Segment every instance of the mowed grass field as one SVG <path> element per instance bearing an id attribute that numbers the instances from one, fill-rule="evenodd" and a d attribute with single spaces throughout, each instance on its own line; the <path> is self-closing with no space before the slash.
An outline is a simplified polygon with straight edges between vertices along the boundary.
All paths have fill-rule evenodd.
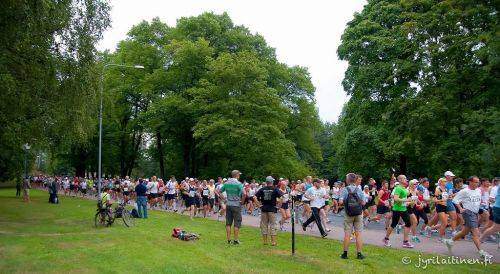
<path id="1" fill-rule="evenodd" d="M 366 245 L 364 252 L 368 258 L 362 261 L 355 259 L 355 249 L 350 250 L 350 260 L 342 260 L 339 256 L 342 250 L 341 242 L 308 236 L 297 236 L 297 253 L 293 257 L 290 251 L 291 233 L 279 233 L 278 247 L 262 246 L 258 228 L 242 227 L 240 239 L 243 243 L 239 246 L 227 246 L 225 239 L 224 223 L 199 218 L 191 222 L 188 217 L 162 212 L 150 212 L 150 218 L 146 220 L 136 220 L 136 227 L 128 228 L 119 220 L 110 228 L 95 229 L 93 225 L 93 218 L 95 211 L 95 202 L 83 199 L 62 197 L 59 205 L 48 204 L 48 194 L 42 191 L 32 190 L 32 202 L 27 204 L 14 197 L 15 189 L 0 189 L 0 273 L 363 273 L 420 273 L 424 271 L 434 273 L 500 273 L 500 265 L 431 265 L 425 270 L 415 267 L 413 263 L 405 266 L 401 261 L 403 257 L 409 256 L 413 262 L 418 262 L 419 253 L 412 251 L 388 249 Z M 170 237 L 172 227 L 181 227 L 188 231 L 201 234 L 201 240 L 194 242 L 184 242 Z"/>

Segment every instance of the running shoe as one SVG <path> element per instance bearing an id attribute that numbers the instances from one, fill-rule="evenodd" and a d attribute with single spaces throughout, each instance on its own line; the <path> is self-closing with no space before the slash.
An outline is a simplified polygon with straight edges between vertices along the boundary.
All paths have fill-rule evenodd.
<path id="1" fill-rule="evenodd" d="M 238 240 L 233 240 L 233 245 L 238 245 L 242 243 Z"/>
<path id="2" fill-rule="evenodd" d="M 348 259 L 348 258 L 347 254 L 343 253 L 342 252 L 341 258 L 344 259 Z"/>
<path id="3" fill-rule="evenodd" d="M 413 242 L 416 243 L 420 243 L 421 241 L 417 236 L 413 236 L 412 239 Z"/>
<path id="4" fill-rule="evenodd" d="M 410 242 L 403 242 L 403 243 L 402 247 L 405 248 L 414 248 L 414 244 L 413 246 Z"/>
<path id="5" fill-rule="evenodd" d="M 306 225 L 305 227 L 302 223 L 301 227 L 302 226 L 303 231 L 306 231 Z"/>
<path id="6" fill-rule="evenodd" d="M 483 250 L 479 250 L 479 254 L 482 259 L 490 261 L 493 257 L 492 255 Z"/>
<path id="7" fill-rule="evenodd" d="M 389 239 L 384 238 L 383 241 L 384 246 L 386 247 L 390 247 L 391 245 Z"/>
<path id="8" fill-rule="evenodd" d="M 448 249 L 448 252 L 451 253 L 453 244 L 453 241 L 450 239 L 444 239 L 442 240 L 443 244 L 445 244 Z"/>
<path id="9" fill-rule="evenodd" d="M 357 259 L 360 259 L 361 260 L 366 258 L 362 253 L 358 253 L 357 255 Z"/>

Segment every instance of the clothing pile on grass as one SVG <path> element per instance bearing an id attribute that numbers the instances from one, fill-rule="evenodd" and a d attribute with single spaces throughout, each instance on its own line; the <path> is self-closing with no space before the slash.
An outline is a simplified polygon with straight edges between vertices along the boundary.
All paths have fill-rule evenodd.
<path id="1" fill-rule="evenodd" d="M 194 233 L 187 232 L 183 230 L 181 229 L 183 228 L 174 228 L 172 232 L 172 237 L 177 238 L 181 240 L 188 241 L 199 240 L 200 238 L 198 234 Z"/>

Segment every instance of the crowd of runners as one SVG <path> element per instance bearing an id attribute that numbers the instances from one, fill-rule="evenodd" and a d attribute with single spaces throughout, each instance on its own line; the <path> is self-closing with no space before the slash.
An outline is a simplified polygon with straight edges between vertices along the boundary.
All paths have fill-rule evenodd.
<path id="1" fill-rule="evenodd" d="M 286 230 L 290 223 L 291 213 L 293 199 L 295 213 L 304 231 L 316 226 L 322 236 L 326 237 L 332 228 L 331 216 L 343 216 L 345 236 L 343 257 L 347 258 L 348 241 L 356 239 L 358 258 L 365 258 L 361 253 L 361 230 L 374 223 L 383 222 L 385 227 L 385 235 L 380 238 L 385 246 L 391 246 L 390 236 L 395 231 L 404 235 L 402 247 L 412 248 L 421 242 L 421 237 L 438 236 L 438 240 L 451 249 L 455 241 L 466 239 L 473 241 L 481 257 L 492 257 L 481 249 L 481 243 L 487 240 L 497 240 L 500 221 L 500 203 L 497 190 L 500 178 L 489 179 L 472 176 L 466 179 L 457 178 L 451 171 L 447 171 L 431 186 L 429 178 L 417 178 L 408 180 L 405 175 L 393 176 L 388 180 L 383 180 L 379 183 L 371 177 L 364 182 L 362 176 L 351 173 L 346 176 L 346 182 L 339 181 L 334 182 L 309 176 L 301 180 L 290 180 L 268 176 L 264 182 L 258 182 L 253 179 L 240 181 L 240 171 L 233 171 L 230 177 L 205 180 L 186 178 L 178 180 L 172 175 L 167 181 L 157 177 L 132 179 L 128 177 L 103 179 L 102 190 L 109 199 L 136 205 L 142 218 L 147 218 L 147 209 L 159 209 L 186 214 L 191 218 L 216 216 L 220 219 L 225 217 L 226 221 L 228 243 L 239 244 L 238 232 L 241 225 L 241 215 L 260 216 L 264 243 L 267 244 L 267 235 L 271 237 L 271 244 L 276 245 L 276 229 Z M 95 179 L 63 176 L 47 177 L 34 177 L 34 184 L 41 188 L 56 185 L 62 195 L 70 196 L 97 197 L 97 185 Z M 359 214 L 351 213 L 355 201 L 359 198 L 360 210 Z M 230 229 L 233 224 L 234 233 L 232 242 Z"/>

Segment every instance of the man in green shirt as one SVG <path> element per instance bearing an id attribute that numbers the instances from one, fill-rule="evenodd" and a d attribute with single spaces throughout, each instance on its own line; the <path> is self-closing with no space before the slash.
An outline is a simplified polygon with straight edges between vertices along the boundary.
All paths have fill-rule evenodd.
<path id="1" fill-rule="evenodd" d="M 233 170 L 231 173 L 232 178 L 228 179 L 218 192 L 219 197 L 223 198 L 222 192 L 226 192 L 226 201 L 226 232 L 227 240 L 228 244 L 231 243 L 231 227 L 234 222 L 234 239 L 233 244 L 240 244 L 239 237 L 239 229 L 241 225 L 242 220 L 241 209 L 241 203 L 243 196 L 243 185 L 239 181 L 241 173 L 237 170 Z"/>
<path id="2" fill-rule="evenodd" d="M 393 213 L 391 226 L 387 228 L 386 235 L 383 241 L 385 246 L 390 247 L 389 237 L 394 229 L 398 224 L 401 217 L 405 224 L 404 231 L 404 235 L 403 248 L 411 248 L 415 247 L 409 242 L 409 235 L 411 224 L 410 217 L 406 205 L 409 202 L 408 195 L 409 192 L 407 188 L 408 184 L 408 181 L 405 175 L 399 175 L 397 178 L 399 185 L 396 186 L 393 191 L 393 197 L 394 203 L 392 209 Z"/>

